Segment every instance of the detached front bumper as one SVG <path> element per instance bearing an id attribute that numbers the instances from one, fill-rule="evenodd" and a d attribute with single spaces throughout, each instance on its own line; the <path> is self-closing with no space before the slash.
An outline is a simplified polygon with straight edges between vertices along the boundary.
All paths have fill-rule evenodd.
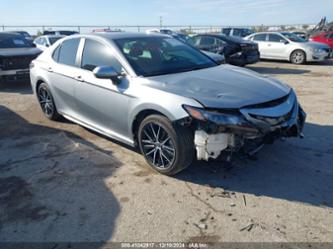
<path id="1" fill-rule="evenodd" d="M 250 153 L 250 150 L 255 151 L 259 147 L 266 143 L 271 143 L 279 138 L 294 137 L 303 137 L 303 129 L 306 118 L 306 114 L 298 103 L 295 93 L 291 92 L 288 96 L 274 101 L 240 109 L 241 117 L 233 119 L 232 118 L 226 119 L 221 114 L 221 118 L 217 115 L 204 123 L 200 121 L 200 124 L 195 132 L 195 143 L 197 151 L 197 159 L 204 160 L 215 159 L 220 156 L 222 152 L 237 152 L 242 149 Z M 252 149 L 243 149 L 248 147 Z"/>

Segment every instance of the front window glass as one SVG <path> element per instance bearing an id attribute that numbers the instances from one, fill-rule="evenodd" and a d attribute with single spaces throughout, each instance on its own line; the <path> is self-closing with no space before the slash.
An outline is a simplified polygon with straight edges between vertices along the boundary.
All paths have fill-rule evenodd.
<path id="1" fill-rule="evenodd" d="M 172 38 L 162 37 L 141 37 L 139 38 L 128 38 L 115 40 L 115 43 L 124 55 L 136 73 L 136 74 L 144 76 L 151 76 L 176 73 L 202 69 L 205 68 L 217 66 L 217 64 L 211 59 L 196 49 L 184 43 Z"/>
<path id="2" fill-rule="evenodd" d="M 280 36 L 281 35 L 273 34 L 269 34 L 268 38 L 270 42 L 285 42 L 285 39 Z"/>
<path id="3" fill-rule="evenodd" d="M 212 37 L 206 36 L 202 36 L 201 38 L 200 45 L 207 46 L 214 45 L 215 41 L 216 40 Z"/>
<path id="4" fill-rule="evenodd" d="M 286 32 L 282 33 L 282 35 L 283 35 L 288 39 L 293 42 L 306 42 L 305 40 L 296 35 L 292 33 Z"/>
<path id="5" fill-rule="evenodd" d="M 84 51 L 83 52 L 81 66 L 82 68 L 87 70 L 92 71 L 97 67 L 104 66 L 112 66 L 116 71 L 121 72 L 122 67 L 121 65 L 116 58 L 115 59 L 111 52 L 107 47 L 100 43 L 96 41 L 89 39 L 87 39 L 85 43 Z"/>

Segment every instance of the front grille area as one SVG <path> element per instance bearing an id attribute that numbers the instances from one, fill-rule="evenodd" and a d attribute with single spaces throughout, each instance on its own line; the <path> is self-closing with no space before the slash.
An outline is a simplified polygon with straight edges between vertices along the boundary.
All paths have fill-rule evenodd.
<path id="1" fill-rule="evenodd" d="M 2 69 L 5 70 L 9 70 L 24 69 L 28 69 L 29 67 L 30 62 L 36 58 L 38 56 L 36 55 L 32 56 L 20 56 L 4 58 L 2 64 Z"/>
<path id="2" fill-rule="evenodd" d="M 248 108 L 265 108 L 274 107 L 279 105 L 287 101 L 287 100 L 290 96 L 290 94 L 287 95 L 278 99 L 273 100 L 271 101 L 258 104 L 247 106 L 245 107 Z"/>
<path id="3" fill-rule="evenodd" d="M 293 108 L 290 112 L 285 115 L 278 117 L 267 117 L 258 115 L 250 114 L 249 115 L 253 118 L 258 120 L 263 121 L 270 124 L 271 125 L 275 126 L 283 123 L 291 119 L 293 112 L 294 109 Z"/>

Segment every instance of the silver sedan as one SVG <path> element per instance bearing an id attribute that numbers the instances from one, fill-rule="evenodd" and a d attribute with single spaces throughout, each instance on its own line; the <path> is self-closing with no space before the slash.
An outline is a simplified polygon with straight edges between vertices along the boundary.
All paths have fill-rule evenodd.
<path id="1" fill-rule="evenodd" d="M 215 159 L 219 157 L 230 159 L 235 152 L 254 153 L 266 142 L 271 142 L 280 137 L 301 137 L 306 116 L 299 104 L 294 91 L 288 86 L 276 80 L 265 77 L 248 70 L 225 64 L 220 65 L 200 51 L 171 37 L 162 35 L 135 34 L 122 32 L 117 33 L 71 36 L 57 42 L 31 63 L 31 81 L 33 90 L 46 117 L 54 121 L 61 116 L 97 132 L 130 145 L 139 147 L 148 164 L 160 173 L 173 175 L 190 165 L 195 157 L 200 160 Z"/>
<path id="2" fill-rule="evenodd" d="M 244 39 L 253 41 L 259 44 L 259 48 L 260 54 L 260 58 L 264 59 L 285 60 L 289 61 L 296 64 L 302 64 L 306 62 L 321 61 L 325 60 L 332 57 L 332 51 L 329 46 L 321 43 L 313 42 L 308 42 L 294 34 L 289 32 L 264 32 L 252 34 Z"/>

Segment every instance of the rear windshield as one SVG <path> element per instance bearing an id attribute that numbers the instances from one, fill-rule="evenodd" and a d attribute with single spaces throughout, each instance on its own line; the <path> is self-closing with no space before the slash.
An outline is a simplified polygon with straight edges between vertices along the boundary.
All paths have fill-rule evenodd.
<path id="1" fill-rule="evenodd" d="M 31 43 L 29 42 L 20 35 L 4 35 L 0 36 L 0 48 L 19 48 L 32 47 Z"/>

